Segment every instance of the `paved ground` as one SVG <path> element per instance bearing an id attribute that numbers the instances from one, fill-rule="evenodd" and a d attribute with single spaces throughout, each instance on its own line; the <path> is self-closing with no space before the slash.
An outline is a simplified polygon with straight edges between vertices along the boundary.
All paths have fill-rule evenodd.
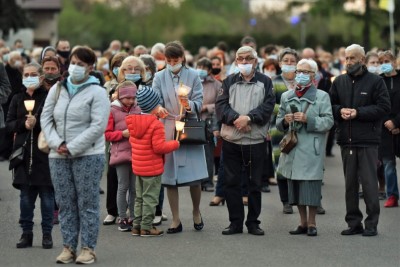
<path id="1" fill-rule="evenodd" d="M 246 233 L 232 236 L 221 236 L 221 230 L 229 224 L 226 206 L 212 207 L 207 206 L 214 193 L 203 193 L 201 207 L 205 228 L 201 233 L 193 229 L 189 191 L 185 188 L 181 188 L 181 216 L 184 229 L 183 233 L 155 238 L 142 238 L 119 232 L 116 226 L 101 226 L 97 249 L 98 261 L 95 266 L 257 266 L 400 266 L 400 208 L 385 209 L 382 202 L 381 216 L 378 229 L 380 234 L 376 237 L 348 236 L 341 236 L 339 232 L 347 227 L 344 221 L 345 210 L 344 197 L 344 184 L 339 153 L 336 147 L 336 157 L 327 159 L 325 184 L 323 188 L 323 205 L 327 211 L 326 215 L 317 216 L 318 237 L 291 236 L 287 233 L 298 224 L 298 212 L 292 215 L 282 215 L 277 186 L 272 188 L 272 193 L 263 193 L 263 208 L 261 216 L 261 226 L 266 232 L 265 236 L 253 236 Z M 49 251 L 41 248 L 40 210 L 35 211 L 34 243 L 32 248 L 16 250 L 15 245 L 20 236 L 21 231 L 17 223 L 19 216 L 19 192 L 11 187 L 11 174 L 8 170 L 8 164 L 3 161 L 0 165 L 0 242 L 0 266 L 54 266 L 56 256 L 63 250 L 59 226 L 54 227 L 53 235 L 55 247 Z M 106 216 L 105 194 L 101 197 L 102 219 Z M 165 205 L 165 212 L 170 217 L 167 199 Z M 161 228 L 167 229 L 170 222 L 164 222 Z M 365 211 L 365 204 L 361 201 L 362 210 Z M 106 188 L 105 178 L 101 187 Z M 40 207 L 38 201 L 36 207 Z"/>

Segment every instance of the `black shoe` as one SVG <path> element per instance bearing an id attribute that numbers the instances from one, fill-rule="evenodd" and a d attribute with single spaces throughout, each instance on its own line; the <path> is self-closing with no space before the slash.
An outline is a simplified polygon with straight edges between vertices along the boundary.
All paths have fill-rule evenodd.
<path id="1" fill-rule="evenodd" d="M 253 227 L 249 227 L 248 229 L 248 233 L 253 235 L 257 235 L 260 236 L 265 234 L 264 231 L 265 230 L 262 230 L 259 226 L 255 226 Z"/>
<path id="2" fill-rule="evenodd" d="M 105 192 L 100 186 L 99 191 L 100 194 L 104 194 Z"/>
<path id="3" fill-rule="evenodd" d="M 297 226 L 297 228 L 288 232 L 292 235 L 306 234 L 308 229 L 307 227 Z"/>
<path id="4" fill-rule="evenodd" d="M 241 228 L 235 227 L 232 225 L 228 226 L 230 227 L 225 228 L 222 232 L 223 235 L 231 235 L 236 234 L 243 233 L 243 229 Z"/>
<path id="5" fill-rule="evenodd" d="M 354 227 L 350 227 L 347 229 L 342 231 L 341 234 L 342 235 L 351 235 L 362 234 L 364 231 L 363 227 L 361 226 L 363 225 L 361 225 Z"/>
<path id="6" fill-rule="evenodd" d="M 33 235 L 33 233 L 23 233 L 20 239 L 16 245 L 17 248 L 23 248 L 32 247 Z"/>
<path id="7" fill-rule="evenodd" d="M 292 206 L 287 203 L 283 203 L 283 213 L 286 214 L 293 214 L 293 210 Z"/>
<path id="8" fill-rule="evenodd" d="M 183 231 L 183 227 L 181 222 L 178 226 L 179 227 L 173 228 L 168 228 L 167 230 L 167 234 L 173 234 L 178 233 Z"/>
<path id="9" fill-rule="evenodd" d="M 51 234 L 43 234 L 42 243 L 42 247 L 45 249 L 51 249 L 53 247 L 53 243 Z"/>
<path id="10" fill-rule="evenodd" d="M 317 236 L 317 228 L 314 226 L 310 226 L 309 228 L 308 226 L 307 235 L 308 236 Z"/>
<path id="11" fill-rule="evenodd" d="M 206 184 L 202 184 L 201 189 L 202 187 L 202 191 L 210 192 L 214 192 L 214 185 L 213 185 L 209 183 L 204 183 Z"/>
<path id="12" fill-rule="evenodd" d="M 323 205 L 319 206 L 318 205 L 316 213 L 320 215 L 322 215 L 326 213 L 325 209 L 321 206 Z"/>
<path id="13" fill-rule="evenodd" d="M 269 189 L 269 185 L 264 185 L 266 186 L 262 186 L 261 191 L 267 193 L 271 192 L 270 187 Z"/>
<path id="14" fill-rule="evenodd" d="M 197 224 L 194 222 L 193 221 L 194 225 L 194 229 L 198 231 L 202 230 L 204 226 L 204 223 L 201 215 L 200 213 L 201 221 L 199 224 Z"/>
<path id="15" fill-rule="evenodd" d="M 377 228 L 367 228 L 363 231 L 362 236 L 376 236 L 378 233 L 376 229 Z"/>

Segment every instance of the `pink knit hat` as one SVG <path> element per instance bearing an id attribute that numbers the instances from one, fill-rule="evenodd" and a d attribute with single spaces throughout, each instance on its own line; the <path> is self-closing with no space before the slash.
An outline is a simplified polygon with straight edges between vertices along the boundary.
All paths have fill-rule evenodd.
<path id="1" fill-rule="evenodd" d="M 130 97 L 136 97 L 137 89 L 136 85 L 132 84 L 134 85 L 125 86 L 127 87 L 122 87 L 118 89 L 118 99 L 120 99 Z"/>

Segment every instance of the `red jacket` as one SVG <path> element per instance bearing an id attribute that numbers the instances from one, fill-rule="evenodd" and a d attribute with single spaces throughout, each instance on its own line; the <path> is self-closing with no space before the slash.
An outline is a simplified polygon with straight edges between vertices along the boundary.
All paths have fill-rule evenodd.
<path id="1" fill-rule="evenodd" d="M 171 152 L 179 148 L 179 142 L 174 140 L 168 141 L 165 140 L 165 132 L 164 125 L 158 120 L 156 116 L 148 114 L 142 114 L 138 115 L 134 114 L 126 117 L 126 121 L 130 134 L 129 140 L 132 148 L 132 166 L 134 174 L 142 176 L 157 176 L 163 174 L 164 170 L 164 157 L 163 155 Z"/>

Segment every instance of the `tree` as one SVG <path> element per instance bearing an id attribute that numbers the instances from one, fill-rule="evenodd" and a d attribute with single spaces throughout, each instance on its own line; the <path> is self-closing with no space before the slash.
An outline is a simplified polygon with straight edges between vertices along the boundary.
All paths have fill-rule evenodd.
<path id="1" fill-rule="evenodd" d="M 16 4 L 15 0 L 0 0 L 0 29 L 2 33 L 4 39 L 8 38 L 10 30 L 13 29 L 15 32 L 19 29 L 32 26 L 32 22 L 28 18 L 26 12 L 21 7 Z"/>

